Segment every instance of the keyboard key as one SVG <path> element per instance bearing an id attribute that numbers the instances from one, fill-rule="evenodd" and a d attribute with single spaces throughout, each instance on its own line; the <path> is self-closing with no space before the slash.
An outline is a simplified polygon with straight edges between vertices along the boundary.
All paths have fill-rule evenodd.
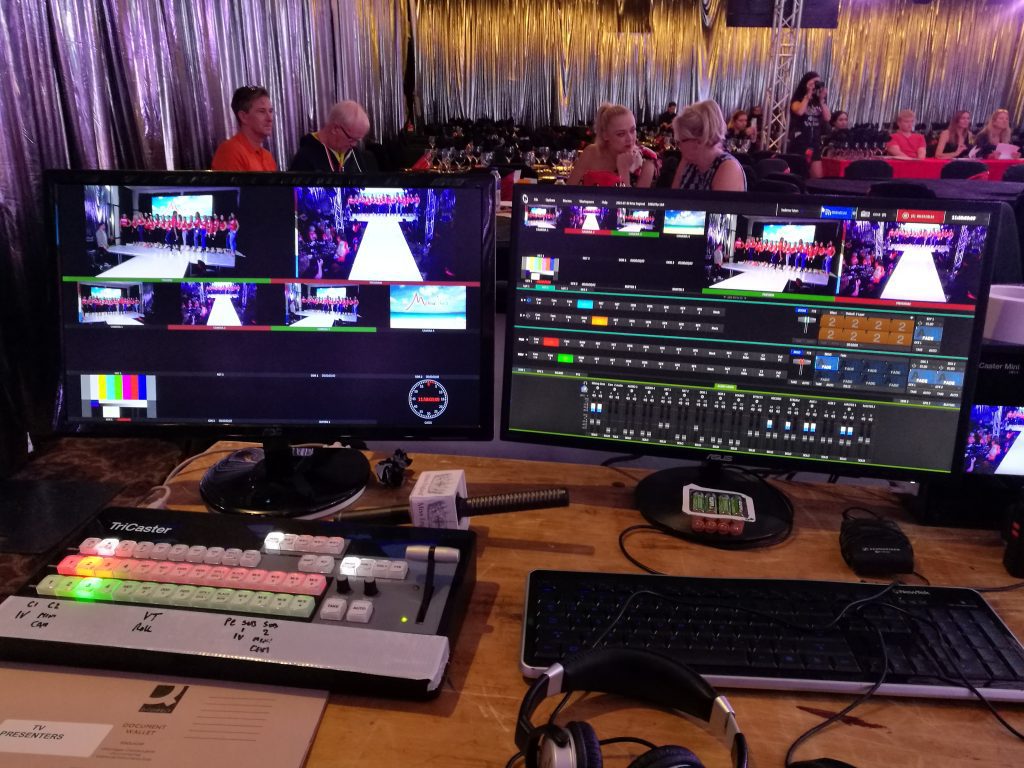
<path id="1" fill-rule="evenodd" d="M 209 565 L 221 565 L 226 550 L 222 547 L 216 546 L 208 547 L 204 555 L 203 563 Z"/>
<path id="2" fill-rule="evenodd" d="M 242 554 L 239 560 L 239 563 L 242 567 L 253 568 L 257 567 L 261 561 L 261 553 L 257 550 L 245 550 Z"/>
<path id="3" fill-rule="evenodd" d="M 293 552 L 296 550 L 296 542 L 298 538 L 298 535 L 293 533 L 286 533 L 282 538 L 280 545 L 280 551 L 284 553 Z"/>
<path id="4" fill-rule="evenodd" d="M 82 555 L 67 555 L 57 564 L 57 573 L 64 576 L 76 575 L 78 566 L 85 557 Z"/>
<path id="5" fill-rule="evenodd" d="M 210 606 L 213 610 L 225 611 L 229 610 L 236 591 L 228 588 L 221 588 L 215 590 Z"/>
<path id="6" fill-rule="evenodd" d="M 327 621 L 341 621 L 344 617 L 347 611 L 347 600 L 341 597 L 333 596 L 324 600 L 319 615 L 320 618 Z"/>
<path id="7" fill-rule="evenodd" d="M 286 616 L 300 618 L 307 618 L 311 616 L 315 607 L 315 602 L 312 597 L 305 595 L 294 595 L 288 608 Z"/>
<path id="8" fill-rule="evenodd" d="M 203 563 L 206 553 L 206 547 L 202 545 L 194 545 L 189 547 L 185 558 L 187 562 L 196 564 Z"/>
<path id="9" fill-rule="evenodd" d="M 168 552 L 167 559 L 173 562 L 184 562 L 187 556 L 189 549 L 188 545 L 179 543 L 171 546 Z"/>
<path id="10" fill-rule="evenodd" d="M 234 590 L 230 600 L 229 606 L 232 611 L 246 611 L 247 607 L 255 594 L 252 590 L 242 590 Z"/>
<path id="11" fill-rule="evenodd" d="M 408 571 L 408 562 L 404 561 L 390 561 L 388 568 L 388 578 L 395 580 L 403 580 L 406 578 Z"/>
<path id="12" fill-rule="evenodd" d="M 372 617 L 373 609 L 373 603 L 368 600 L 353 600 L 350 605 L 346 614 L 346 621 L 357 623 L 368 623 Z"/>
<path id="13" fill-rule="evenodd" d="M 337 556 L 342 555 L 345 547 L 345 539 L 341 537 L 328 537 L 326 547 L 326 553 Z"/>
<path id="14" fill-rule="evenodd" d="M 304 534 L 298 536 L 295 542 L 295 551 L 305 553 L 312 552 L 312 544 L 313 536 L 311 535 Z"/>
<path id="15" fill-rule="evenodd" d="M 65 576 L 60 579 L 55 588 L 55 594 L 59 597 L 72 597 L 77 587 L 83 579 L 83 577 L 77 576 Z"/>
<path id="16" fill-rule="evenodd" d="M 314 553 L 322 554 L 327 552 L 328 540 L 327 536 L 314 536 L 312 539 L 310 551 Z"/>
<path id="17" fill-rule="evenodd" d="M 116 579 L 102 579 L 101 582 L 94 591 L 94 595 L 97 600 L 108 601 L 112 601 L 114 593 L 124 583 L 120 580 Z"/>
<path id="18" fill-rule="evenodd" d="M 95 554 L 102 557 L 113 557 L 120 540 L 116 538 L 103 538 L 96 546 L 96 550 Z"/>
<path id="19" fill-rule="evenodd" d="M 128 540 L 121 540 L 115 549 L 114 556 L 120 558 L 130 558 L 134 556 L 134 551 L 138 543 L 130 539 Z"/>
<path id="20" fill-rule="evenodd" d="M 302 594 L 317 596 L 323 593 L 326 588 L 326 578 L 321 574 L 307 574 L 298 592 Z"/>
<path id="21" fill-rule="evenodd" d="M 343 558 L 340 564 L 339 569 L 340 574 L 346 576 L 355 576 L 361 561 L 360 557 L 348 556 Z"/>
<path id="22" fill-rule="evenodd" d="M 276 593 L 270 601 L 267 609 L 270 614 L 283 616 L 288 614 L 289 607 L 293 599 L 293 595 L 282 593 Z"/>
<path id="23" fill-rule="evenodd" d="M 169 599 L 170 604 L 176 606 L 188 606 L 198 587 L 191 585 L 178 585 L 172 594 Z"/>
<path id="24" fill-rule="evenodd" d="M 261 586 L 264 582 L 267 576 L 268 571 L 261 569 L 251 569 L 245 579 L 244 584 L 247 589 L 255 589 Z"/>
<path id="25" fill-rule="evenodd" d="M 139 541 L 133 551 L 132 556 L 136 559 L 146 559 L 151 557 L 155 544 L 149 541 Z"/>
<path id="26" fill-rule="evenodd" d="M 190 601 L 190 606 L 194 608 L 209 608 L 213 607 L 212 602 L 217 590 L 211 587 L 200 586 L 196 588 Z"/>
<path id="27" fill-rule="evenodd" d="M 171 549 L 171 544 L 164 542 L 154 544 L 149 556 L 151 559 L 163 561 L 168 559 L 168 555 Z"/>
<path id="28" fill-rule="evenodd" d="M 140 582 L 134 594 L 134 602 L 139 603 L 150 603 L 155 602 L 155 594 L 160 585 L 154 582 Z"/>
<path id="29" fill-rule="evenodd" d="M 263 582 L 263 589 L 271 591 L 279 591 L 285 580 L 288 574 L 282 571 L 268 571 Z"/>
<path id="30" fill-rule="evenodd" d="M 297 565 L 298 571 L 305 573 L 316 572 L 317 555 L 311 554 L 304 554 L 299 559 Z"/>
<path id="31" fill-rule="evenodd" d="M 265 537 L 264 544 L 264 549 L 268 552 L 276 553 L 281 551 L 281 544 L 284 538 L 284 534 L 281 532 L 271 532 Z"/>
<path id="32" fill-rule="evenodd" d="M 137 581 L 123 581 L 113 595 L 113 600 L 117 602 L 126 603 L 133 602 L 136 594 L 142 584 Z"/>
<path id="33" fill-rule="evenodd" d="M 50 574 L 43 579 L 37 584 L 36 589 L 37 594 L 41 596 L 57 596 L 57 588 L 62 578 L 61 574 Z"/>
<path id="34" fill-rule="evenodd" d="M 221 563 L 223 566 L 235 567 L 239 566 L 242 555 L 242 550 L 237 548 L 226 548 L 224 552 Z"/>
<path id="35" fill-rule="evenodd" d="M 88 537 L 79 544 L 79 554 L 88 556 L 97 554 L 97 547 L 103 539 L 95 537 Z"/>

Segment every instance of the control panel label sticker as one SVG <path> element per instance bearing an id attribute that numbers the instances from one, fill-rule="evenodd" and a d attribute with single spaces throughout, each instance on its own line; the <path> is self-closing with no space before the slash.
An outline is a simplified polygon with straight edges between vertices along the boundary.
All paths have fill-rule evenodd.
<path id="1" fill-rule="evenodd" d="M 111 730 L 113 726 L 109 724 L 98 724 L 8 719 L 0 722 L 0 753 L 12 753 L 74 757 L 89 757 L 94 753 Z"/>

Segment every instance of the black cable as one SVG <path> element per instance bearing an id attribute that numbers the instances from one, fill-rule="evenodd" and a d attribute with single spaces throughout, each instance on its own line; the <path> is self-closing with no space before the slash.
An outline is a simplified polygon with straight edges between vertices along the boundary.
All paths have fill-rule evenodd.
<path id="1" fill-rule="evenodd" d="M 618 539 L 619 548 L 625 558 L 631 563 L 642 570 L 653 575 L 668 575 L 647 566 L 636 559 L 628 552 L 625 546 L 625 538 L 629 535 L 639 530 L 653 531 L 667 537 L 670 535 L 655 526 L 644 524 L 639 524 L 628 527 L 620 532 Z"/>
<path id="2" fill-rule="evenodd" d="M 601 462 L 599 466 L 609 467 L 614 464 L 629 461 L 633 461 L 642 458 L 643 454 L 636 453 L 638 454 L 625 454 L 611 457 Z"/>
<path id="3" fill-rule="evenodd" d="M 1016 590 L 1024 587 L 1024 581 L 997 587 L 967 587 L 978 592 L 1004 592 Z"/>
<path id="4" fill-rule="evenodd" d="M 787 751 L 784 762 L 785 768 L 790 768 L 795 751 L 806 741 L 832 724 L 839 721 L 874 695 L 884 682 L 888 671 L 888 656 L 886 646 L 881 632 L 876 626 L 872 625 L 877 635 L 883 658 L 882 670 L 879 679 L 866 691 L 855 699 L 848 705 L 822 722 L 812 727 L 797 737 Z"/>

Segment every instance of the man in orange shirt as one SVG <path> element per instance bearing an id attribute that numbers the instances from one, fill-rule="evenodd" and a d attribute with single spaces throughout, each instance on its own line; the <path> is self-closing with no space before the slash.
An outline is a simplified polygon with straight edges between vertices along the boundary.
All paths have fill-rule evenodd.
<path id="1" fill-rule="evenodd" d="M 262 146 L 273 131 L 273 109 L 268 91 L 264 87 L 244 86 L 235 91 L 230 104 L 238 122 L 238 132 L 231 138 L 221 143 L 214 155 L 210 170 L 219 171 L 277 171 L 277 166 L 272 154 Z"/>

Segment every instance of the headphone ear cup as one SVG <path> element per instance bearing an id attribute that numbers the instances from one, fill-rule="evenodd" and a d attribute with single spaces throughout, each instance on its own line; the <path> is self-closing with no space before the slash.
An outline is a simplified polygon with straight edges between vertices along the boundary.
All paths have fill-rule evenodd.
<path id="1" fill-rule="evenodd" d="M 576 758 L 575 768 L 602 768 L 602 756 L 600 743 L 595 731 L 588 723 L 581 721 L 573 721 L 566 724 L 566 729 L 570 735 Z"/>
<path id="2" fill-rule="evenodd" d="M 699 758 L 691 751 L 683 747 L 668 745 L 655 748 L 639 756 L 630 764 L 629 768 L 705 768 Z"/>

